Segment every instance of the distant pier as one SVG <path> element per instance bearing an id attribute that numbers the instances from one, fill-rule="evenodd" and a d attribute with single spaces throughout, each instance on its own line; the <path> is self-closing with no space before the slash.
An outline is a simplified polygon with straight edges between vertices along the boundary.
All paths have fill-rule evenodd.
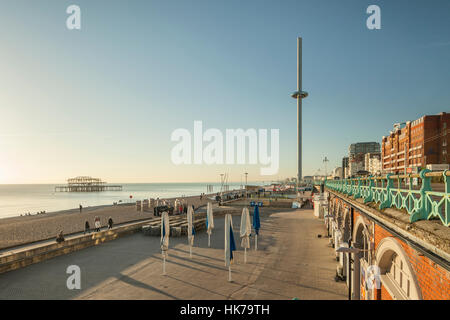
<path id="1" fill-rule="evenodd" d="M 67 185 L 59 186 L 55 186 L 55 192 L 92 192 L 113 191 L 122 191 L 122 185 L 109 185 L 104 181 L 98 178 L 94 178 L 87 176 L 78 176 L 80 177 L 71 178 L 67 180 Z"/>

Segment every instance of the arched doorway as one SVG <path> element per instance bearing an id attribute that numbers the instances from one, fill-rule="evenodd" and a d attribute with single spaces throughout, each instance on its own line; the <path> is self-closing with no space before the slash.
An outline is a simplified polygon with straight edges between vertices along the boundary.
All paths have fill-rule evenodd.
<path id="1" fill-rule="evenodd" d="M 370 234 L 368 226 L 361 215 L 356 220 L 355 226 L 353 232 L 352 243 L 353 247 L 360 249 L 361 251 L 353 254 L 354 267 L 353 268 L 353 296 L 355 300 L 363 299 L 367 300 L 372 298 L 372 294 L 367 289 L 365 280 L 366 274 L 371 263 L 370 259 L 371 255 L 369 249 L 370 251 Z"/>
<path id="2" fill-rule="evenodd" d="M 343 241 L 347 243 L 351 238 L 351 221 L 350 208 L 346 207 L 348 208 L 345 208 L 343 216 L 344 216 L 343 221 L 342 219 Z"/>

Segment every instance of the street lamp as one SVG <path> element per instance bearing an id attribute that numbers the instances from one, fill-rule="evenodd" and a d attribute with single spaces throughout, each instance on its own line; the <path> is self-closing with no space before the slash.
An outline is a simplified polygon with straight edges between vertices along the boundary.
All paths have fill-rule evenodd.
<path id="1" fill-rule="evenodd" d="M 341 253 L 358 253 L 364 250 L 362 249 L 361 249 L 353 247 L 348 248 L 346 247 L 340 247 L 340 248 L 336 250 L 336 252 Z"/>
<path id="2" fill-rule="evenodd" d="M 327 162 L 329 162 L 328 158 L 325 156 L 325 159 L 324 157 L 323 161 L 325 165 L 325 177 L 327 177 Z"/>
<path id="3" fill-rule="evenodd" d="M 302 38 L 298 36 L 297 41 L 297 90 L 291 96 L 292 98 L 297 99 L 297 129 L 298 151 L 298 166 L 297 183 L 298 187 L 302 178 L 302 100 L 308 96 L 308 92 L 302 91 Z"/>
<path id="4" fill-rule="evenodd" d="M 245 193 L 247 199 L 247 180 L 248 172 L 243 173 L 245 174 Z"/>
<path id="5" fill-rule="evenodd" d="M 348 279 L 349 283 L 348 288 L 348 299 L 352 301 L 352 295 L 351 297 L 352 289 L 352 266 L 351 255 L 349 254 L 356 254 L 363 251 L 367 251 L 366 250 L 353 247 L 341 247 L 336 250 L 336 252 L 341 253 L 347 253 L 348 255 Z M 355 263 L 358 262 L 355 266 L 354 270 L 355 269 L 359 268 L 359 259 L 355 259 Z"/>

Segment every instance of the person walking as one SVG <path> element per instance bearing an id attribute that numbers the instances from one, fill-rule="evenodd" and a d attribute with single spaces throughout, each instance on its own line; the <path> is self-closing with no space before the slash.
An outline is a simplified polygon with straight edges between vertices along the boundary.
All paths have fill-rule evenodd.
<path id="1" fill-rule="evenodd" d="M 80 214 L 82 211 L 82 205 L 80 203 L 79 208 Z"/>
<path id="2" fill-rule="evenodd" d="M 87 219 L 85 222 L 85 227 L 84 234 L 89 233 L 90 235 L 90 225 Z"/>
<path id="3" fill-rule="evenodd" d="M 95 224 L 96 232 L 99 232 L 101 227 L 100 219 L 97 215 L 95 218 Z"/>
<path id="4" fill-rule="evenodd" d="M 108 229 L 112 229 L 113 225 L 113 219 L 110 217 L 109 216 L 108 223 Z"/>

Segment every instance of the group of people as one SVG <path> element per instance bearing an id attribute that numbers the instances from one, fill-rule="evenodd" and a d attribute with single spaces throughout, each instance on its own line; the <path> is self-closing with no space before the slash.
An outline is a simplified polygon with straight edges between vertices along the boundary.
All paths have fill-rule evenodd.
<path id="1" fill-rule="evenodd" d="M 187 214 L 188 205 L 187 204 L 185 200 L 180 200 L 176 199 L 174 203 L 174 214 Z"/>
<path id="2" fill-rule="evenodd" d="M 156 216 L 160 216 L 162 212 L 166 211 L 171 215 L 176 215 L 187 214 L 188 206 L 187 202 L 185 199 L 179 200 L 181 199 L 174 199 L 173 203 L 169 200 L 160 200 L 158 197 L 155 201 L 154 208 L 154 215 Z M 195 207 L 193 204 L 192 207 L 195 211 Z"/>
<path id="3" fill-rule="evenodd" d="M 95 232 L 100 232 L 101 228 L 101 221 L 99 216 L 96 216 L 94 220 L 94 228 Z M 64 235 L 62 230 L 57 234 L 56 238 L 56 242 L 59 243 L 65 241 Z M 91 230 L 90 225 L 88 220 L 86 220 L 85 223 L 84 231 L 84 235 L 87 233 L 91 234 Z M 112 217 L 109 217 L 108 222 L 108 230 L 112 229 L 113 225 L 113 221 Z"/>
<path id="4" fill-rule="evenodd" d="M 101 221 L 99 216 L 96 216 L 94 220 L 94 226 L 95 232 L 99 232 L 101 228 Z M 87 221 L 86 219 L 85 224 L 84 234 L 89 233 L 91 232 L 90 225 L 88 219 Z M 108 230 L 113 228 L 113 221 L 112 217 L 109 217 L 108 222 Z"/>
<path id="5" fill-rule="evenodd" d="M 160 216 L 161 212 L 165 211 L 169 212 L 170 215 L 174 214 L 177 215 L 182 214 L 186 214 L 187 213 L 188 205 L 185 199 L 179 200 L 180 199 L 176 199 L 173 201 L 173 205 L 170 200 L 165 200 L 167 199 L 160 200 L 158 197 L 155 201 L 154 211 L 154 215 L 156 216 Z"/>

